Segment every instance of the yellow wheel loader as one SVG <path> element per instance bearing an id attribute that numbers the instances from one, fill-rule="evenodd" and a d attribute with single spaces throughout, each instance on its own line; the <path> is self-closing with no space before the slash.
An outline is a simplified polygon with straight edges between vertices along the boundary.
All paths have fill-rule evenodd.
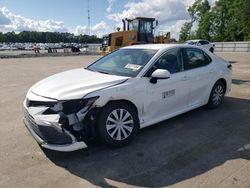
<path id="1" fill-rule="evenodd" d="M 158 25 L 158 21 L 153 18 L 139 17 L 134 18 L 136 19 L 127 19 L 127 18 L 122 20 L 123 24 L 123 31 L 120 31 L 120 28 L 117 28 L 117 32 L 111 33 L 107 35 L 103 36 L 102 46 L 101 46 L 99 50 L 100 54 L 104 55 L 117 49 L 121 47 L 137 44 L 159 43 L 170 43 L 170 34 L 169 32 L 165 33 L 162 32 L 158 34 L 160 35 L 154 36 L 154 30 L 157 25 Z"/>

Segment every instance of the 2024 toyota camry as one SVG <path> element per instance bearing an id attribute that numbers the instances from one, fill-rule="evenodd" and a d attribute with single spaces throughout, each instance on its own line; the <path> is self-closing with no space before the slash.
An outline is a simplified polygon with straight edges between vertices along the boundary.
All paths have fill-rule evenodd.
<path id="1" fill-rule="evenodd" d="M 72 151 L 85 148 L 91 140 L 97 137 L 103 143 L 111 146 L 120 147 L 130 142 L 134 137 L 139 129 L 167 119 L 191 110 L 201 106 L 206 105 L 210 108 L 217 108 L 221 103 L 225 94 L 230 91 L 231 85 L 231 64 L 208 51 L 195 46 L 183 45 L 150 44 L 148 45 L 136 45 L 122 48 L 101 58 L 86 68 L 81 68 L 59 73 L 42 80 L 31 87 L 24 102 L 24 123 L 33 136 L 42 147 L 58 151 Z"/>

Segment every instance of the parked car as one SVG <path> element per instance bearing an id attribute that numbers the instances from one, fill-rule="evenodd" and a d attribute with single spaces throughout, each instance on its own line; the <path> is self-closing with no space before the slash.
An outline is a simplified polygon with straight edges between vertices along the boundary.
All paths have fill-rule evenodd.
<path id="1" fill-rule="evenodd" d="M 186 41 L 186 44 L 200 46 L 205 48 L 213 53 L 214 51 L 215 44 L 214 43 L 210 43 L 210 42 L 206 40 L 202 40 L 198 39 L 199 40 L 190 40 Z"/>
<path id="2" fill-rule="evenodd" d="M 168 44 L 149 44 L 147 45 L 136 45 L 122 48 L 103 57 L 87 67 L 75 69 L 53 75 L 39 82 L 30 88 L 24 102 L 24 122 L 27 128 L 42 147 L 59 151 L 71 151 L 79 149 L 86 148 L 90 140 L 97 137 L 105 144 L 112 146 L 119 147 L 129 143 L 134 137 L 139 129 L 146 127 L 207 104 L 208 108 L 217 108 L 221 103 L 225 94 L 230 91 L 232 79 L 231 78 L 231 64 L 208 51 L 195 46 L 188 45 Z"/>

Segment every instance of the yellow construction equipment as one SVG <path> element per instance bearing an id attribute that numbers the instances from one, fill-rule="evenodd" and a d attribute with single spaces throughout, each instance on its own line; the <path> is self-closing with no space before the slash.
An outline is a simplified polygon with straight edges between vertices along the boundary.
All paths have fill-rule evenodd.
<path id="1" fill-rule="evenodd" d="M 154 36 L 154 30 L 157 25 L 158 25 L 158 21 L 153 18 L 139 17 L 134 18 L 136 19 L 122 19 L 123 25 L 123 31 L 120 31 L 120 28 L 117 28 L 117 32 L 111 33 L 107 35 L 103 36 L 102 46 L 101 46 L 99 50 L 102 55 L 106 54 L 115 50 L 121 47 L 138 44 L 159 43 L 170 43 L 170 32 L 163 33 L 162 31 L 158 36 Z"/>

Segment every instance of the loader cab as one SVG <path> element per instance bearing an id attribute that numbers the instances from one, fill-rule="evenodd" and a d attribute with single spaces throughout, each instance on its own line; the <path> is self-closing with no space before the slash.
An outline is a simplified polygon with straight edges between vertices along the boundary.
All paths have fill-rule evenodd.
<path id="1" fill-rule="evenodd" d="M 138 33 L 138 43 L 153 43 L 154 41 L 153 31 L 155 26 L 154 25 L 155 20 L 154 18 L 150 18 L 138 17 L 134 19 L 125 19 L 127 22 L 127 29 L 124 25 L 124 30 L 131 31 L 137 31 Z M 157 24 L 157 20 L 155 24 L 156 26 Z"/>
<path id="2" fill-rule="evenodd" d="M 117 28 L 117 31 L 104 36 L 103 37 L 102 45 L 99 49 L 100 54 L 104 55 L 121 47 L 137 44 L 143 44 L 154 43 L 154 29 L 158 24 L 158 22 L 154 18 L 138 17 L 134 18 L 136 19 L 122 19 L 123 24 L 123 28 L 121 31 L 121 28 Z"/>

